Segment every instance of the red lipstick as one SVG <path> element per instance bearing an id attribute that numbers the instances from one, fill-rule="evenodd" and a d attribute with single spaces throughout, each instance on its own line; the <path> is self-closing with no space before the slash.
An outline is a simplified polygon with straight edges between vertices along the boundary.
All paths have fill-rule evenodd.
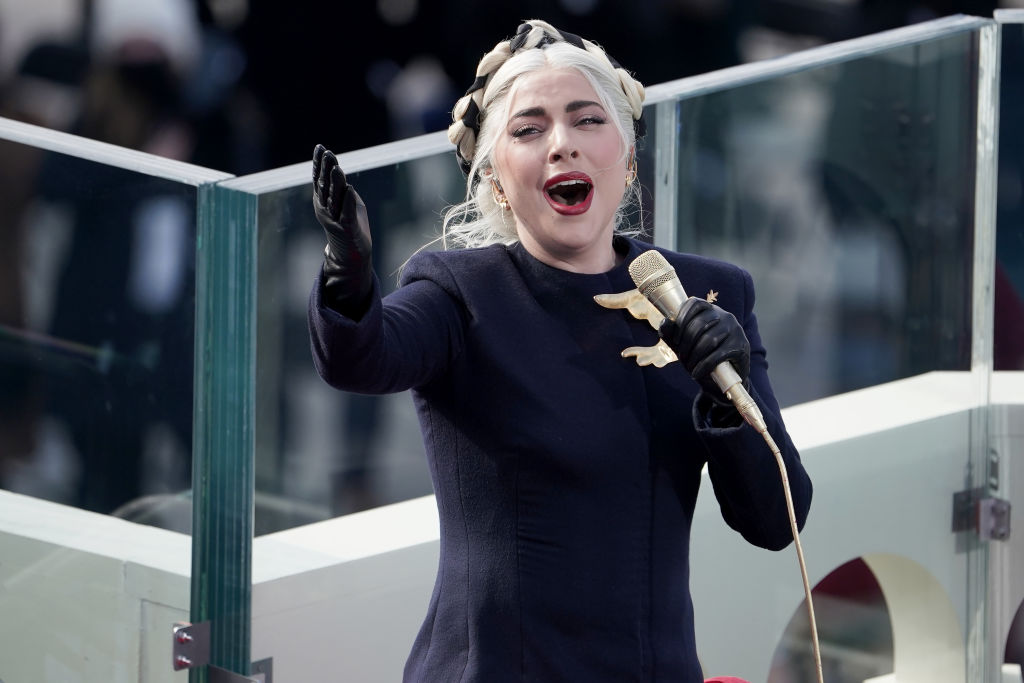
<path id="1" fill-rule="evenodd" d="M 547 180 L 544 185 L 544 192 L 548 202 L 556 212 L 565 215 L 578 215 L 586 212 L 590 207 L 593 197 L 594 182 L 586 173 L 574 171 L 556 175 Z"/>

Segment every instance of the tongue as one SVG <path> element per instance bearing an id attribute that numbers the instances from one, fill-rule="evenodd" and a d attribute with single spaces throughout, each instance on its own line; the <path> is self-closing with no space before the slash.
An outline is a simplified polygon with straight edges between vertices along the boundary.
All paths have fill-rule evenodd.
<path id="1" fill-rule="evenodd" d="M 561 204 L 570 206 L 575 205 L 582 201 L 586 196 L 589 190 L 588 186 L 575 186 L 568 188 L 560 188 L 550 193 L 551 198 Z"/>

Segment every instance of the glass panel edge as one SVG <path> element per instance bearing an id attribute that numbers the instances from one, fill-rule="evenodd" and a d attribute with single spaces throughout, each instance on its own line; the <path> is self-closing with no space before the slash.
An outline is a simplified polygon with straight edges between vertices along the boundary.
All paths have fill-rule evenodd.
<path id="1" fill-rule="evenodd" d="M 452 164 L 456 163 L 454 159 L 454 146 L 449 142 L 445 130 L 346 152 L 337 153 L 339 164 L 347 173 L 355 173 L 449 152 L 453 153 Z M 230 179 L 222 184 L 227 188 L 257 194 L 267 193 L 301 185 L 311 181 L 311 171 L 312 149 L 309 160 L 271 170 Z"/>
<path id="2" fill-rule="evenodd" d="M 190 618 L 194 622 L 211 621 L 211 664 L 233 671 L 246 674 L 250 663 L 252 546 L 254 507 L 254 444 L 256 236 L 258 198 L 224 189 L 218 185 L 200 185 L 200 206 L 196 256 L 195 387 L 193 453 L 193 570 Z M 193 669 L 190 682 L 203 683 L 207 672 Z"/>
<path id="3" fill-rule="evenodd" d="M 746 83 L 768 79 L 888 50 L 947 36 L 958 32 L 977 29 L 993 23 L 991 19 L 957 15 L 811 48 L 773 59 L 748 63 L 651 86 L 646 89 L 646 105 L 655 104 L 665 100 L 691 96 L 738 86 Z"/>
<path id="4" fill-rule="evenodd" d="M 153 176 L 197 186 L 206 183 L 221 181 L 233 178 L 231 174 L 130 149 L 6 118 L 0 117 L 0 139 L 27 145 Z"/>

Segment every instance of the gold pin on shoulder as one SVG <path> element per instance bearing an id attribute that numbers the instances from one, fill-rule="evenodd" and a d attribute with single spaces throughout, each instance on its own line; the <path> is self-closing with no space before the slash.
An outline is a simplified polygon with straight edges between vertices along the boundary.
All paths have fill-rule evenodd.
<path id="1" fill-rule="evenodd" d="M 712 289 L 708 293 L 705 300 L 709 303 L 716 303 L 718 296 L 718 292 Z"/>

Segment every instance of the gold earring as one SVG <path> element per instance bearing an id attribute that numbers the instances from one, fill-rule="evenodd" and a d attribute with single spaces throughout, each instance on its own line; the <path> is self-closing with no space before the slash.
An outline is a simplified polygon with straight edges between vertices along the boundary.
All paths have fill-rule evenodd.
<path id="1" fill-rule="evenodd" d="M 627 170 L 627 173 L 625 179 L 625 185 L 627 188 L 636 180 L 637 176 L 636 159 L 634 155 L 630 160 Z"/>
<path id="2" fill-rule="evenodd" d="M 491 181 L 492 185 L 492 194 L 495 202 L 501 209 L 506 211 L 510 210 L 510 205 L 508 200 L 497 181 L 492 179 Z"/>

